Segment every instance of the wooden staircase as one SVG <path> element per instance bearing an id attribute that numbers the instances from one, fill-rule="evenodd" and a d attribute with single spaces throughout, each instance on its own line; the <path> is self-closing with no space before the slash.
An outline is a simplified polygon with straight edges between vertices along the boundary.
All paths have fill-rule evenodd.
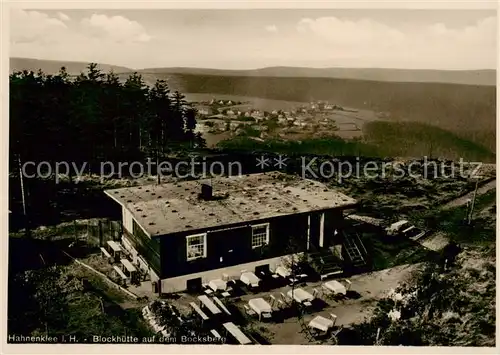
<path id="1" fill-rule="evenodd" d="M 346 260 L 355 268 L 365 268 L 368 264 L 366 260 L 367 253 L 365 248 L 357 232 L 350 230 L 346 230 L 342 232 L 343 234 L 343 251 L 347 257 Z"/>

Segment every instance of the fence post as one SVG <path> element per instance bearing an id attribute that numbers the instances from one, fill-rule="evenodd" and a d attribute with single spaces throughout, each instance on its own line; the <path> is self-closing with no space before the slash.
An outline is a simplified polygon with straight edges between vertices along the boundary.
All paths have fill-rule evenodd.
<path id="1" fill-rule="evenodd" d="M 73 221 L 73 226 L 74 240 L 76 243 L 77 239 L 77 225 L 76 220 Z"/>
<path id="2" fill-rule="evenodd" d="M 99 246 L 101 247 L 103 244 L 103 237 L 102 222 L 103 221 L 99 220 L 98 225 L 99 241 Z"/>

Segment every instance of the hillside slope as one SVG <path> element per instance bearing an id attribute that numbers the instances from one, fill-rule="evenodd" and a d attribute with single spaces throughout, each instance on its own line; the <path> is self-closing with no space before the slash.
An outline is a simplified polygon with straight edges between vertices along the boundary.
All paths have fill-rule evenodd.
<path id="1" fill-rule="evenodd" d="M 84 72 L 89 63 L 87 62 L 64 61 L 46 60 L 23 58 L 10 58 L 9 62 L 10 68 L 10 73 L 18 71 L 27 70 L 37 71 L 40 69 L 47 74 L 55 74 L 64 66 L 70 75 L 79 75 L 83 70 Z M 98 67 L 105 72 L 112 70 L 116 73 L 133 72 L 133 70 L 125 67 L 99 63 Z"/>
<path id="2" fill-rule="evenodd" d="M 154 74 L 181 74 L 204 75 L 227 76 L 273 77 L 330 78 L 398 82 L 424 82 L 458 84 L 473 85 L 496 85 L 496 70 L 469 70 L 457 71 L 445 70 L 395 69 L 373 68 L 316 68 L 294 67 L 268 67 L 259 69 L 243 70 L 230 70 L 195 68 L 188 68 L 178 67 L 176 68 L 153 68 L 141 69 L 140 72 Z"/>
<path id="3" fill-rule="evenodd" d="M 480 86 L 430 83 L 402 83 L 323 78 L 283 78 L 219 76 L 176 74 L 156 74 L 156 77 L 168 80 L 170 86 L 187 93 L 205 93 L 250 96 L 269 99 L 306 102 L 317 100 L 326 100 L 343 106 L 371 110 L 375 112 L 391 113 L 387 119 L 395 121 L 412 121 L 430 124 L 453 132 L 487 147 L 491 150 L 495 151 L 496 113 L 496 88 L 491 86 Z"/>
<path id="4" fill-rule="evenodd" d="M 116 73 L 126 73 L 136 71 L 146 74 L 181 74 L 227 76 L 312 78 L 329 78 L 363 80 L 391 82 L 413 82 L 418 83 L 422 82 L 496 86 L 496 70 L 432 70 L 410 69 L 362 68 L 318 68 L 296 67 L 270 67 L 246 70 L 232 70 L 201 68 L 173 67 L 169 68 L 154 68 L 136 69 L 106 64 L 99 64 L 102 70 L 107 71 L 111 69 Z M 55 73 L 64 65 L 70 74 L 78 74 L 87 67 L 87 62 L 45 60 L 10 57 L 10 72 L 26 69 L 34 71 L 40 69 L 47 73 Z"/>

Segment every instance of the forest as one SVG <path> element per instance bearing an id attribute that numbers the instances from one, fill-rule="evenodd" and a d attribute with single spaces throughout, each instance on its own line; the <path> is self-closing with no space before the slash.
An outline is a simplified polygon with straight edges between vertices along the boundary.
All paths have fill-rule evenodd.
<path id="1" fill-rule="evenodd" d="M 158 154 L 166 154 L 171 148 L 183 146 L 195 147 L 204 145 L 203 138 L 195 133 L 196 119 L 196 112 L 179 92 L 171 92 L 166 81 L 157 80 L 153 87 L 148 87 L 140 74 L 132 73 L 123 84 L 113 72 L 103 73 L 95 63 L 90 63 L 86 71 L 75 77 L 70 76 L 63 66 L 57 75 L 48 75 L 42 72 L 25 71 L 15 72 L 10 75 L 10 147 L 11 169 L 17 165 L 17 161 L 38 163 L 43 161 L 50 162 L 64 161 L 77 163 L 99 161 L 116 161 L 122 159 L 129 161 L 134 158 L 154 157 Z"/>
<path id="2" fill-rule="evenodd" d="M 71 166 L 85 166 L 84 174 L 99 173 L 100 162 L 117 163 L 160 159 L 173 151 L 205 147 L 204 139 L 195 130 L 197 113 L 180 92 L 171 92 L 166 81 L 158 80 L 151 86 L 147 86 L 141 74 L 133 73 L 123 81 L 111 71 L 107 73 L 102 72 L 95 63 L 91 63 L 80 75 L 69 75 L 63 66 L 56 75 L 24 70 L 10 74 L 10 117 L 9 192 L 10 228 L 14 230 L 28 223 L 57 223 L 62 220 L 106 215 L 108 210 L 101 187 L 81 183 L 76 184 L 76 169 L 68 169 L 68 179 L 58 183 L 49 169 L 36 171 L 31 167 L 53 167 L 63 161 Z M 25 165 L 31 178 L 21 179 L 21 168 Z M 63 218 L 64 210 L 78 211 Z"/>

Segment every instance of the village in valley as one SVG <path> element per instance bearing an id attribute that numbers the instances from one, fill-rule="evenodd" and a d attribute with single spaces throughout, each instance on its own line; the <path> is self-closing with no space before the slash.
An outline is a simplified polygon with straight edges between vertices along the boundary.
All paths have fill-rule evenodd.
<path id="1" fill-rule="evenodd" d="M 246 136 L 256 140 L 263 140 L 271 137 L 278 138 L 290 138 L 331 136 L 332 132 L 339 132 L 340 136 L 353 137 L 361 135 L 361 127 L 365 118 L 359 118 L 359 110 L 346 108 L 323 101 L 310 102 L 309 104 L 291 104 L 285 109 L 270 109 L 269 111 L 253 107 L 252 102 L 244 102 L 219 99 L 215 98 L 209 101 L 193 102 L 198 114 L 197 132 L 214 135 L 228 132 L 232 136 Z"/>

